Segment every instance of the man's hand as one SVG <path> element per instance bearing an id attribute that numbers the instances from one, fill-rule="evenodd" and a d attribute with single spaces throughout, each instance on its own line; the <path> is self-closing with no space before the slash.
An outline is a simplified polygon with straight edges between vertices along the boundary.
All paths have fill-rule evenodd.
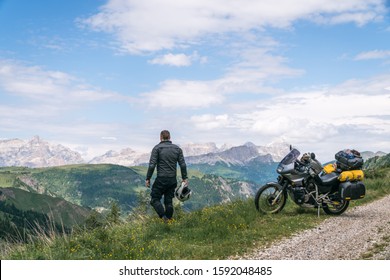
<path id="1" fill-rule="evenodd" d="M 146 180 L 145 182 L 145 186 L 148 188 L 150 188 L 150 180 Z"/>

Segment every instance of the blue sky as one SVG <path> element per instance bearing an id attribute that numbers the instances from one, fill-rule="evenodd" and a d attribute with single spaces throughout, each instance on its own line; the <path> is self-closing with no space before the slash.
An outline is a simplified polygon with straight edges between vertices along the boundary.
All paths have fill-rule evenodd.
<path id="1" fill-rule="evenodd" d="M 213 142 L 219 145 L 226 143 L 237 145 L 250 141 L 258 145 L 284 140 L 306 151 L 314 151 L 327 160 L 342 148 L 390 152 L 390 27 L 388 2 L 378 0 L 262 0 L 182 0 L 103 0 L 64 1 L 54 0 L 0 0 L 0 139 L 20 138 L 25 140 L 37 135 L 49 141 L 66 145 L 81 152 L 86 158 L 127 147 L 148 152 L 158 141 L 159 131 L 169 128 L 174 142 L 179 144 Z"/>

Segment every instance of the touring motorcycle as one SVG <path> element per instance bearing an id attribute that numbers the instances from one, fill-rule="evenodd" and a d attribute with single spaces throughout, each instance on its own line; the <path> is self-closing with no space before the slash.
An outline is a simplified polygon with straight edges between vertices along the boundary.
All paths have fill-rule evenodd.
<path id="1" fill-rule="evenodd" d="M 319 216 L 321 208 L 326 213 L 332 215 L 340 215 L 347 209 L 351 200 L 363 198 L 365 194 L 365 187 L 361 181 L 362 178 L 358 180 L 354 180 L 351 178 L 341 180 L 340 174 L 344 174 L 341 169 L 326 173 L 321 163 L 315 157 L 315 153 L 305 153 L 299 160 L 300 152 L 295 148 L 290 147 L 290 151 L 282 160 L 277 167 L 278 178 L 276 182 L 270 182 L 260 188 L 255 195 L 255 205 L 258 211 L 264 213 L 277 213 L 281 211 L 286 204 L 288 194 L 296 204 L 304 207 L 317 208 Z M 346 163 L 353 160 L 346 159 Z"/>

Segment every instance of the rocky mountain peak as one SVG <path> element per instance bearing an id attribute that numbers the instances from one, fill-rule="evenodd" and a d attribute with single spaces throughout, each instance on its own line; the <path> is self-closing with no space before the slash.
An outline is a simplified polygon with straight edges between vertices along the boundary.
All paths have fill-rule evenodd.
<path id="1" fill-rule="evenodd" d="M 27 142 L 31 143 L 35 143 L 39 144 L 40 142 L 44 143 L 46 141 L 43 141 L 38 135 L 34 135 L 32 139 Z"/>
<path id="2" fill-rule="evenodd" d="M 0 140 L 0 166 L 16 166 L 39 167 L 57 166 L 62 165 L 83 163 L 84 161 L 80 154 L 64 146 L 51 144 L 43 140 L 39 136 L 35 136 L 31 139 L 26 141 L 18 139 Z"/>
<path id="3" fill-rule="evenodd" d="M 285 155 L 288 151 L 288 149 L 275 153 L 276 148 L 272 146 L 268 147 L 257 146 L 250 142 L 248 142 L 240 146 L 232 147 L 223 151 L 201 155 L 187 157 L 186 160 L 189 164 L 209 164 L 213 165 L 218 162 L 222 162 L 229 165 L 244 165 L 250 162 L 260 162 L 267 163 L 278 160 L 280 159 L 279 153 Z M 285 146 L 288 147 L 287 143 Z"/>
<path id="4" fill-rule="evenodd" d="M 126 148 L 119 151 L 119 152 L 111 150 L 104 154 L 100 156 L 94 158 L 88 163 L 93 164 L 107 163 L 127 166 L 136 165 L 142 164 L 148 162 L 149 158 L 149 154 L 141 153 L 135 151 L 130 148 Z"/>
<path id="5" fill-rule="evenodd" d="M 246 142 L 243 146 L 250 148 L 256 148 L 257 150 L 257 147 L 254 143 L 250 142 Z"/>
<path id="6" fill-rule="evenodd" d="M 206 143 L 189 143 L 179 146 L 182 148 L 184 156 L 195 156 L 205 154 L 218 152 L 219 150 L 216 144 L 212 142 L 208 142 Z"/>

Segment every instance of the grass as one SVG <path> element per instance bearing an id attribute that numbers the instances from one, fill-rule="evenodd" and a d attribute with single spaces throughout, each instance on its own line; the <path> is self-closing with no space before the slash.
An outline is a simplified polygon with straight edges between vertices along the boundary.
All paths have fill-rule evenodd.
<path id="1" fill-rule="evenodd" d="M 61 235 L 46 237 L 42 236 L 29 244 L 10 245 L 2 249 L 1 259 L 58 259 L 63 260 L 94 259 L 103 260 L 110 259 L 149 260 L 200 259 L 204 260 L 219 259 L 226 259 L 236 255 L 242 255 L 249 252 L 255 247 L 266 246 L 279 239 L 290 236 L 303 230 L 314 227 L 324 220 L 330 217 L 322 213 L 319 218 L 315 209 L 301 209 L 289 200 L 285 208 L 281 213 L 274 215 L 261 215 L 255 209 L 253 199 L 248 199 L 206 208 L 189 213 L 184 213 L 181 207 L 177 207 L 173 221 L 167 224 L 156 218 L 154 212 L 150 215 L 134 215 L 130 218 L 117 224 L 110 224 L 90 230 L 75 230 L 71 235 Z M 365 198 L 351 203 L 351 207 L 373 201 L 390 193 L 389 177 L 390 168 L 379 178 L 374 176 L 366 179 L 367 193 Z M 138 217 L 143 219 L 134 219 Z"/>
<path id="2" fill-rule="evenodd" d="M 254 208 L 253 200 L 246 200 L 207 208 L 187 214 L 177 211 L 175 219 L 168 224 L 163 223 L 160 219 L 148 217 L 142 221 L 130 221 L 91 230 L 53 238 L 41 238 L 30 244 L 16 246 L 8 251 L 3 258 L 10 259 L 138 259 L 224 259 L 230 256 L 247 252 L 247 249 L 255 245 L 259 246 L 268 244 L 274 240 L 315 225 L 326 216 L 318 219 L 313 210 L 298 214 L 296 207 L 290 204 L 282 215 L 259 215 Z"/>

